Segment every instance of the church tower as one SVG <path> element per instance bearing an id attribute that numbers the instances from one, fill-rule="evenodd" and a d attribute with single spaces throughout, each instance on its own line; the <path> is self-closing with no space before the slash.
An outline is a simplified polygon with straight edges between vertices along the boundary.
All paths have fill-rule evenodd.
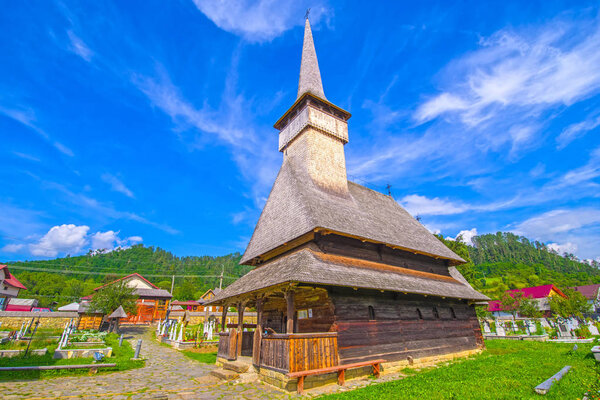
<path id="1" fill-rule="evenodd" d="M 290 109 L 276 122 L 275 128 L 279 130 L 279 151 L 284 152 L 284 162 L 290 162 L 300 171 L 308 174 L 315 184 L 324 189 L 342 196 L 347 196 L 348 190 L 344 146 L 348 141 L 348 129 L 347 122 L 351 114 L 329 102 L 326 98 L 324 92 L 310 24 L 307 17 L 305 24 L 305 28 L 297 99 Z"/>

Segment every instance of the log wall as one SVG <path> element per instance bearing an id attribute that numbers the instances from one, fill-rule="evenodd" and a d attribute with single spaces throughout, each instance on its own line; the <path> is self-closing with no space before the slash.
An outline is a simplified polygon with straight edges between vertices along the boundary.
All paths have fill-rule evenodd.
<path id="1" fill-rule="evenodd" d="M 379 262 L 395 266 L 412 269 L 424 272 L 428 272 L 446 276 L 450 276 L 447 261 L 391 248 L 381 244 L 372 243 L 333 234 L 325 235 L 318 234 L 315 238 L 314 242 L 322 252 L 342 255 L 370 261 Z"/>
<path id="2" fill-rule="evenodd" d="M 335 324 L 337 328 L 340 363 L 348 363 L 371 359 L 384 358 L 387 362 L 405 360 L 410 356 L 414 359 L 424 357 L 459 352 L 484 346 L 474 308 L 463 301 L 429 297 L 396 294 L 386 292 L 355 290 L 344 288 L 330 288 L 330 297 L 335 306 Z"/>

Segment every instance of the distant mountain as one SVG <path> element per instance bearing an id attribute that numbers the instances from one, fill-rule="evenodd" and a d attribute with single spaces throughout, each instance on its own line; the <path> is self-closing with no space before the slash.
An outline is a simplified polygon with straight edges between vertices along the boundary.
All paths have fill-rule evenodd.
<path id="1" fill-rule="evenodd" d="M 451 241 L 438 237 L 448 246 L 470 262 L 459 268 L 463 274 L 474 287 L 492 298 L 499 298 L 504 291 L 511 289 L 548 284 L 552 283 L 560 287 L 600 283 L 600 267 L 596 261 L 590 265 L 577 259 L 573 254 L 565 254 L 561 255 L 549 248 L 546 244 L 507 232 L 498 232 L 494 234 L 488 234 L 477 236 L 472 239 L 474 246 L 469 246 L 459 241 Z"/>

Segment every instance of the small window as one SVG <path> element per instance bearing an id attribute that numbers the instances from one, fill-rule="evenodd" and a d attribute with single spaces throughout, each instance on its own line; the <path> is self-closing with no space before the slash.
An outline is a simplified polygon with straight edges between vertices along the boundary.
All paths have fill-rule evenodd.
<path id="1" fill-rule="evenodd" d="M 440 317 L 437 307 L 433 307 L 433 314 L 436 319 L 439 319 Z"/>
<path id="2" fill-rule="evenodd" d="M 418 308 L 415 310 L 417 311 L 418 319 L 423 320 L 423 316 L 420 309 Z"/>
<path id="3" fill-rule="evenodd" d="M 375 312 L 373 307 L 372 306 L 368 306 L 368 310 L 369 320 L 375 320 Z"/>
<path id="4" fill-rule="evenodd" d="M 452 318 L 455 319 L 457 318 L 456 314 L 453 307 L 450 307 L 450 310 Z"/>

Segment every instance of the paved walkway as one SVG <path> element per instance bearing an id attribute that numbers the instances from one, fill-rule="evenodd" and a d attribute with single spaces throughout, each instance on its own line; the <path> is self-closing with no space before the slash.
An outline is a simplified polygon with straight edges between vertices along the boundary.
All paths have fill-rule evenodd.
<path id="1" fill-rule="evenodd" d="M 143 337 L 142 356 L 147 358 L 146 365 L 142 368 L 126 371 L 104 374 L 67 377 L 30 381 L 21 381 L 0 383 L 0 391 L 2 399 L 28 399 L 32 400 L 53 399 L 174 399 L 285 399 L 291 397 L 261 383 L 243 384 L 227 384 L 209 375 L 214 366 L 200 363 L 184 356 L 176 350 L 160 345 L 151 338 L 150 332 L 143 328 L 130 328 L 125 337 L 131 337 L 132 343 L 139 337 Z"/>

